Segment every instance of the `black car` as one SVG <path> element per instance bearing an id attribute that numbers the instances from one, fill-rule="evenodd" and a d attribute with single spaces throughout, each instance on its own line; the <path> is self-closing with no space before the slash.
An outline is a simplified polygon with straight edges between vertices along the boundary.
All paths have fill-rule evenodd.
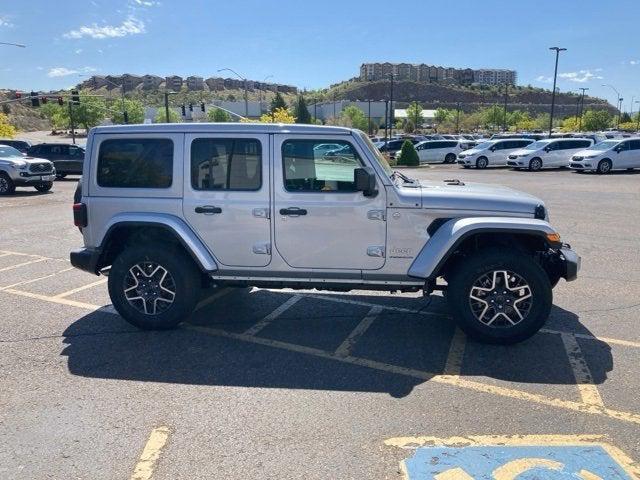
<path id="1" fill-rule="evenodd" d="M 47 159 L 53 162 L 56 170 L 56 177 L 63 178 L 67 175 L 82 175 L 85 150 L 77 145 L 56 143 L 42 143 L 28 148 L 27 155 Z"/>
<path id="2" fill-rule="evenodd" d="M 0 139 L 0 145 L 10 146 L 16 149 L 25 155 L 31 146 L 30 142 L 22 140 L 4 139 Z"/>

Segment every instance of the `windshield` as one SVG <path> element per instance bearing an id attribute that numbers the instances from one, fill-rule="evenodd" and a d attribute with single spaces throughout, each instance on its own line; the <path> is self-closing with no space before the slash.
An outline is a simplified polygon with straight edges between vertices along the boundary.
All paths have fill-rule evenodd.
<path id="1" fill-rule="evenodd" d="M 607 140 L 602 142 L 601 142 L 594 145 L 588 148 L 587 150 L 603 151 L 608 150 L 614 147 L 621 142 L 619 141 L 621 140 Z"/>
<path id="2" fill-rule="evenodd" d="M 367 146 L 372 153 L 375 158 L 385 172 L 386 176 L 391 176 L 393 172 L 386 159 L 379 150 L 363 132 L 359 132 L 360 136 Z"/>
<path id="3" fill-rule="evenodd" d="M 0 157 L 21 157 L 23 156 L 21 152 L 14 148 L 13 147 L 0 145 Z"/>
<path id="4" fill-rule="evenodd" d="M 523 149 L 530 150 L 536 150 L 544 148 L 546 146 L 554 140 L 540 140 L 535 142 L 534 142 L 524 147 L 523 148 Z"/>

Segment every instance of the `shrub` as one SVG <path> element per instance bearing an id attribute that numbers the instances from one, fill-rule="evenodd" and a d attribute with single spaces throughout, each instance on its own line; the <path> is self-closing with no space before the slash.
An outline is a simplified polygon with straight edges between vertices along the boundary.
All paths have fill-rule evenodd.
<path id="1" fill-rule="evenodd" d="M 414 146 L 411 141 L 405 140 L 402 147 L 398 160 L 398 165 L 407 166 L 418 166 L 420 162 L 418 154 Z"/>

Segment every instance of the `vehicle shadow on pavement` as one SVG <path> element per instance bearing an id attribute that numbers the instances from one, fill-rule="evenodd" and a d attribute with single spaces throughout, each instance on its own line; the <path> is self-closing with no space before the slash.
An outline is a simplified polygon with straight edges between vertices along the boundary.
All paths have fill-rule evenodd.
<path id="1" fill-rule="evenodd" d="M 443 297 L 432 297 L 431 303 L 423 299 L 386 295 L 304 295 L 293 305 L 256 332 L 254 326 L 296 293 L 284 292 L 238 290 L 222 297 L 197 311 L 186 325 L 176 330 L 161 332 L 145 332 L 133 328 L 117 315 L 99 310 L 82 317 L 66 329 L 62 355 L 67 356 L 69 370 L 72 374 L 86 377 L 199 385 L 381 392 L 400 398 L 410 394 L 414 386 L 428 381 L 434 375 L 453 373 L 445 371 L 455 328 L 447 316 Z M 460 377 L 481 377 L 528 384 L 576 385 L 576 381 L 561 335 L 547 332 L 538 334 L 527 341 L 513 346 L 485 345 L 466 339 Z M 583 340 L 597 344 L 598 359 L 588 365 L 595 384 L 603 383 L 614 366 L 609 345 L 596 339 Z M 591 335 L 573 313 L 555 306 L 547 327 L 584 335 Z M 344 353 L 345 341 L 371 310 L 371 305 L 386 306 L 368 327 L 348 345 L 348 353 Z M 421 374 L 407 374 L 408 369 Z"/>

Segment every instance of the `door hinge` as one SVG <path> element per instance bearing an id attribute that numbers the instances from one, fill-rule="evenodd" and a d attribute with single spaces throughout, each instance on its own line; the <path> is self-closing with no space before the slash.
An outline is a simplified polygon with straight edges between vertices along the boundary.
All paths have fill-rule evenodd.
<path id="1" fill-rule="evenodd" d="M 253 216 L 259 218 L 264 218 L 269 219 L 270 217 L 270 209 L 268 208 L 254 208 L 252 212 Z"/>
<path id="2" fill-rule="evenodd" d="M 255 254 L 259 254 L 270 255 L 271 253 L 271 244 L 267 242 L 268 243 L 262 243 L 254 244 L 252 248 L 253 253 Z"/>
<path id="3" fill-rule="evenodd" d="M 385 210 L 369 210 L 367 213 L 367 218 L 371 220 L 387 221 L 386 220 L 386 215 Z"/>
<path id="4" fill-rule="evenodd" d="M 367 249 L 367 255 L 373 257 L 385 257 L 385 247 L 383 246 L 369 246 Z"/>

